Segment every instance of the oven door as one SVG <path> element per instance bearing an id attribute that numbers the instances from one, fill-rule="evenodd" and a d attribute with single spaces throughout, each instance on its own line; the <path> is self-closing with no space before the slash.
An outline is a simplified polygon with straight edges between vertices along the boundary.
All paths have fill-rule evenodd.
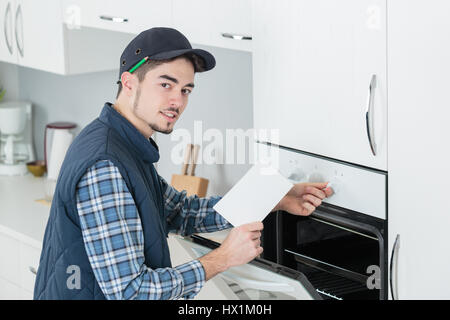
<path id="1" fill-rule="evenodd" d="M 302 273 L 263 259 L 256 258 L 249 263 L 244 265 L 233 267 L 218 275 L 234 293 L 238 299 L 247 300 L 303 300 L 322 299 L 315 289 Z M 205 238 L 208 236 L 217 236 L 221 232 L 209 234 L 195 235 L 187 237 L 175 236 L 176 241 L 186 250 L 193 259 L 197 259 L 218 247 L 219 242 Z"/>

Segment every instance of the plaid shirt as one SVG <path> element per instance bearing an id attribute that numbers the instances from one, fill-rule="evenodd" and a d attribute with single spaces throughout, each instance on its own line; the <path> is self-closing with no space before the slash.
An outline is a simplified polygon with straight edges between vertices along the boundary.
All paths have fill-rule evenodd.
<path id="1" fill-rule="evenodd" d="M 205 273 L 202 265 L 197 259 L 172 268 L 163 268 L 151 269 L 144 264 L 144 237 L 141 223 L 137 208 L 124 180 L 116 166 L 108 160 L 101 160 L 89 168 L 78 184 L 76 194 L 77 206 L 85 248 L 96 279 L 102 291 L 107 299 L 166 299 L 193 298 L 205 284 Z M 166 218 L 172 231 L 184 235 L 196 232 L 210 232 L 232 227 L 228 222 L 211 208 L 221 197 L 201 198 L 196 196 L 186 197 L 186 191 L 179 192 L 169 185 L 160 175 L 167 214 Z"/>

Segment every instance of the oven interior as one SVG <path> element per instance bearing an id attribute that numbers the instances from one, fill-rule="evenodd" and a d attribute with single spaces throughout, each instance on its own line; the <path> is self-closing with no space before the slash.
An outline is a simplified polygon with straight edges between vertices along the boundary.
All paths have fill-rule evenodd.
<path id="1" fill-rule="evenodd" d="M 382 299 L 384 295 L 385 278 L 384 271 L 384 242 L 382 238 L 384 231 L 384 225 L 378 221 L 370 221 L 371 217 L 364 217 L 364 224 L 371 223 L 371 228 L 360 228 L 356 226 L 363 226 L 360 221 L 349 219 L 347 215 L 344 221 L 355 221 L 355 225 L 341 224 L 342 217 L 334 214 L 324 213 L 307 217 L 297 216 L 280 211 L 267 217 L 264 221 L 264 228 L 262 238 L 262 243 L 264 250 L 262 258 L 274 262 L 303 273 L 324 299 L 360 300 L 367 299 Z M 371 232 L 367 230 L 374 230 L 374 224 L 380 232 Z"/>

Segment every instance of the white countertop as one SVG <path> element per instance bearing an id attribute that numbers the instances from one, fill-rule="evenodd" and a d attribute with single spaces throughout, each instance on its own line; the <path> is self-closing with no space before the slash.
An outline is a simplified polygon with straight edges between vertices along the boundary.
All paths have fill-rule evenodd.
<path id="1" fill-rule="evenodd" d="M 23 176 L 15 176 L 11 177 L 5 176 L 0 176 L 0 231 L 13 237 L 39 248 L 41 247 L 50 210 L 50 206 L 36 201 L 44 199 L 45 195 L 45 177 L 38 178 L 28 174 Z M 207 234 L 200 234 L 204 237 L 215 241 L 221 243 L 230 230 L 224 230 Z"/>
<path id="2" fill-rule="evenodd" d="M 30 174 L 22 176 L 15 176 L 11 177 L 5 176 L 0 176 L 0 231 L 36 247 L 41 247 L 50 210 L 50 206 L 35 201 L 44 198 L 45 177 L 37 178 Z"/>

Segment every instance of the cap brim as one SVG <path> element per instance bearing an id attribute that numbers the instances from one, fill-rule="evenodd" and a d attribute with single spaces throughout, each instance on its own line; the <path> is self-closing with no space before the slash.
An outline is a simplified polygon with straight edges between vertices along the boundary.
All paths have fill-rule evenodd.
<path id="1" fill-rule="evenodd" d="M 170 59 L 184 54 L 187 53 L 192 53 L 198 56 L 203 59 L 205 64 L 204 69 L 203 71 L 207 71 L 212 69 L 215 67 L 216 63 L 214 56 L 207 51 L 200 49 L 181 49 L 179 50 L 168 51 L 166 52 L 160 53 L 150 56 L 149 59 L 158 60 Z"/>

